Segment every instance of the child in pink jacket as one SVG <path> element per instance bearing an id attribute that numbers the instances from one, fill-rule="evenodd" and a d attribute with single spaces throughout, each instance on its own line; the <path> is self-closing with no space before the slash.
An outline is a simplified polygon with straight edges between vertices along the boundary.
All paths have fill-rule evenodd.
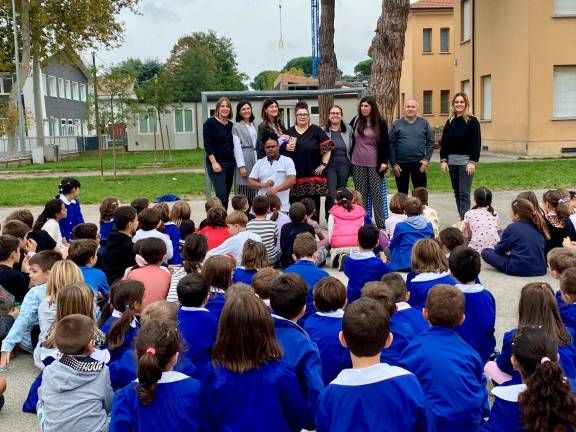
<path id="1" fill-rule="evenodd" d="M 361 206 L 352 203 L 353 195 L 348 189 L 343 188 L 338 190 L 335 197 L 335 204 L 330 210 L 330 214 L 328 220 L 328 238 L 331 248 L 331 257 L 333 258 L 343 254 L 348 254 L 353 250 L 357 250 L 357 242 L 358 230 L 364 223 L 365 210 Z"/>

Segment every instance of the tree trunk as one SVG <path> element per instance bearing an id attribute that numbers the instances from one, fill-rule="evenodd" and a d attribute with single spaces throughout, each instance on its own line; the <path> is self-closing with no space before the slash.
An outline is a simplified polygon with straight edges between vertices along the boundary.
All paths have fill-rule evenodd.
<path id="1" fill-rule="evenodd" d="M 34 109 L 34 113 L 36 129 L 36 135 L 37 139 L 36 146 L 44 148 L 44 154 L 47 153 L 45 142 L 44 119 L 43 104 L 43 92 L 41 86 L 41 72 L 39 55 L 37 42 L 33 42 L 32 50 L 33 60 L 33 77 Z"/>
<path id="2" fill-rule="evenodd" d="M 336 80 L 337 61 L 334 49 L 334 32 L 335 0 L 321 0 L 321 7 L 320 42 L 320 62 L 318 70 L 319 89 L 327 89 L 334 88 Z M 318 99 L 319 101 L 320 125 L 323 126 L 328 122 L 329 111 L 334 103 L 334 95 L 320 95 Z"/>
<path id="3" fill-rule="evenodd" d="M 162 124 L 161 120 L 160 111 L 157 110 L 158 116 L 158 120 L 160 136 L 162 148 L 162 152 L 163 162 L 166 162 L 165 146 L 163 130 L 162 129 Z"/>
<path id="4" fill-rule="evenodd" d="M 406 28 L 410 6 L 410 0 L 382 0 L 382 14 L 378 20 L 377 28 L 368 53 L 373 60 L 370 78 L 367 90 L 367 94 L 375 97 L 382 110 L 382 114 L 390 126 L 394 116 L 394 109 L 398 101 L 398 92 L 401 73 Z"/>

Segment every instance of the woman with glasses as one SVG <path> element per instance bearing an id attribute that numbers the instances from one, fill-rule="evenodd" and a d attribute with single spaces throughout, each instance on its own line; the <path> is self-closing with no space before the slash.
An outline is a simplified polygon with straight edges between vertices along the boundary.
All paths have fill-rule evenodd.
<path id="1" fill-rule="evenodd" d="M 328 196 L 328 188 L 325 173 L 334 145 L 324 130 L 318 126 L 310 123 L 310 117 L 308 105 L 304 102 L 298 102 L 295 106 L 295 125 L 288 130 L 289 143 L 283 146 L 281 153 L 293 159 L 296 170 L 296 183 L 292 188 L 290 194 L 290 203 L 297 202 L 306 197 L 311 198 L 315 203 L 318 210 L 314 218 L 317 222 L 319 220 L 320 206 L 320 196 Z"/>
<path id="2" fill-rule="evenodd" d="M 334 144 L 334 148 L 331 154 L 330 159 L 325 171 L 329 195 L 327 196 L 325 208 L 326 218 L 328 218 L 329 212 L 333 205 L 337 189 L 346 188 L 350 170 L 351 143 L 352 141 L 352 128 L 346 125 L 343 119 L 343 112 L 340 106 L 335 105 L 330 108 L 329 115 L 329 120 L 325 128 L 326 132 Z"/>

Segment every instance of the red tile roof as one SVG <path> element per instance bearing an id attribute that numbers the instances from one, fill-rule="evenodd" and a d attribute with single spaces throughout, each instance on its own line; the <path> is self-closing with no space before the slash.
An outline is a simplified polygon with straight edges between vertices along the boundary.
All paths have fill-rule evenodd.
<path id="1" fill-rule="evenodd" d="M 411 4 L 410 8 L 413 9 L 449 9 L 453 8 L 453 0 L 419 0 Z"/>

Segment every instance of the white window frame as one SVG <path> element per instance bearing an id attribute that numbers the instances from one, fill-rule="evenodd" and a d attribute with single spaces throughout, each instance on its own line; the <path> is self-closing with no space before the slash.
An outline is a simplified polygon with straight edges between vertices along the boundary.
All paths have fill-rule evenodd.
<path id="1" fill-rule="evenodd" d="M 190 108 L 185 108 L 179 109 L 174 110 L 173 121 L 174 119 L 174 128 L 175 134 L 190 134 L 195 132 L 194 121 L 194 110 Z M 176 118 L 176 113 L 181 111 L 182 119 L 182 131 L 178 131 L 177 123 Z M 186 112 L 190 112 L 190 125 L 186 120 Z"/>
<path id="2" fill-rule="evenodd" d="M 149 135 L 154 134 L 154 130 L 156 129 L 157 123 L 156 113 L 154 108 L 148 108 L 146 111 L 139 113 L 138 124 L 138 129 L 139 135 Z M 146 122 L 145 123 L 146 128 L 142 128 L 143 124 L 142 122 Z"/>
<path id="3" fill-rule="evenodd" d="M 471 0 L 462 0 L 461 5 L 461 42 L 466 42 L 470 40 L 472 36 L 471 33 Z"/>
<path id="4" fill-rule="evenodd" d="M 492 93 L 493 95 L 492 86 L 492 82 L 491 75 L 486 75 L 481 77 L 482 101 L 482 106 L 481 104 L 482 111 L 481 120 L 486 121 L 492 121 Z"/>
<path id="5" fill-rule="evenodd" d="M 65 80 L 65 89 L 66 99 L 72 99 L 71 86 L 71 81 L 69 80 Z"/>
<path id="6" fill-rule="evenodd" d="M 42 74 L 42 80 L 43 94 L 44 96 L 48 96 L 47 80 L 47 76 L 46 74 Z"/>
<path id="7" fill-rule="evenodd" d="M 576 119 L 576 65 L 555 65 L 553 72 L 553 118 L 562 119 Z"/>
<path id="8" fill-rule="evenodd" d="M 79 89 L 79 83 L 74 81 L 73 80 L 71 85 L 72 87 L 72 96 L 73 100 L 78 101 L 80 100 Z"/>
<path id="9" fill-rule="evenodd" d="M 87 94 L 86 92 L 87 88 L 86 84 L 79 83 L 80 100 L 83 102 L 86 102 L 87 100 Z"/>
<path id="10" fill-rule="evenodd" d="M 57 81 L 56 77 L 49 75 L 47 75 L 48 85 L 48 92 L 49 96 L 54 97 L 58 97 L 57 82 Z"/>
<path id="11" fill-rule="evenodd" d="M 50 117 L 49 124 L 50 122 L 49 130 L 50 136 L 59 136 L 60 131 L 59 124 L 60 123 L 58 118 Z"/>
<path id="12" fill-rule="evenodd" d="M 65 83 L 64 78 L 58 78 L 58 97 L 64 99 L 66 98 L 65 85 Z"/>
<path id="13" fill-rule="evenodd" d="M 67 120 L 65 119 L 60 119 L 60 136 L 68 136 Z"/>
<path id="14" fill-rule="evenodd" d="M 4 80 L 8 80 L 8 79 L 12 81 L 12 85 L 14 85 L 13 78 L 10 76 L 6 75 L 4 76 L 0 76 L 0 95 L 9 95 L 9 92 L 4 89 Z"/>
<path id="15" fill-rule="evenodd" d="M 554 0 L 554 16 L 559 17 L 565 17 L 576 16 L 576 1 L 572 0 Z"/>

